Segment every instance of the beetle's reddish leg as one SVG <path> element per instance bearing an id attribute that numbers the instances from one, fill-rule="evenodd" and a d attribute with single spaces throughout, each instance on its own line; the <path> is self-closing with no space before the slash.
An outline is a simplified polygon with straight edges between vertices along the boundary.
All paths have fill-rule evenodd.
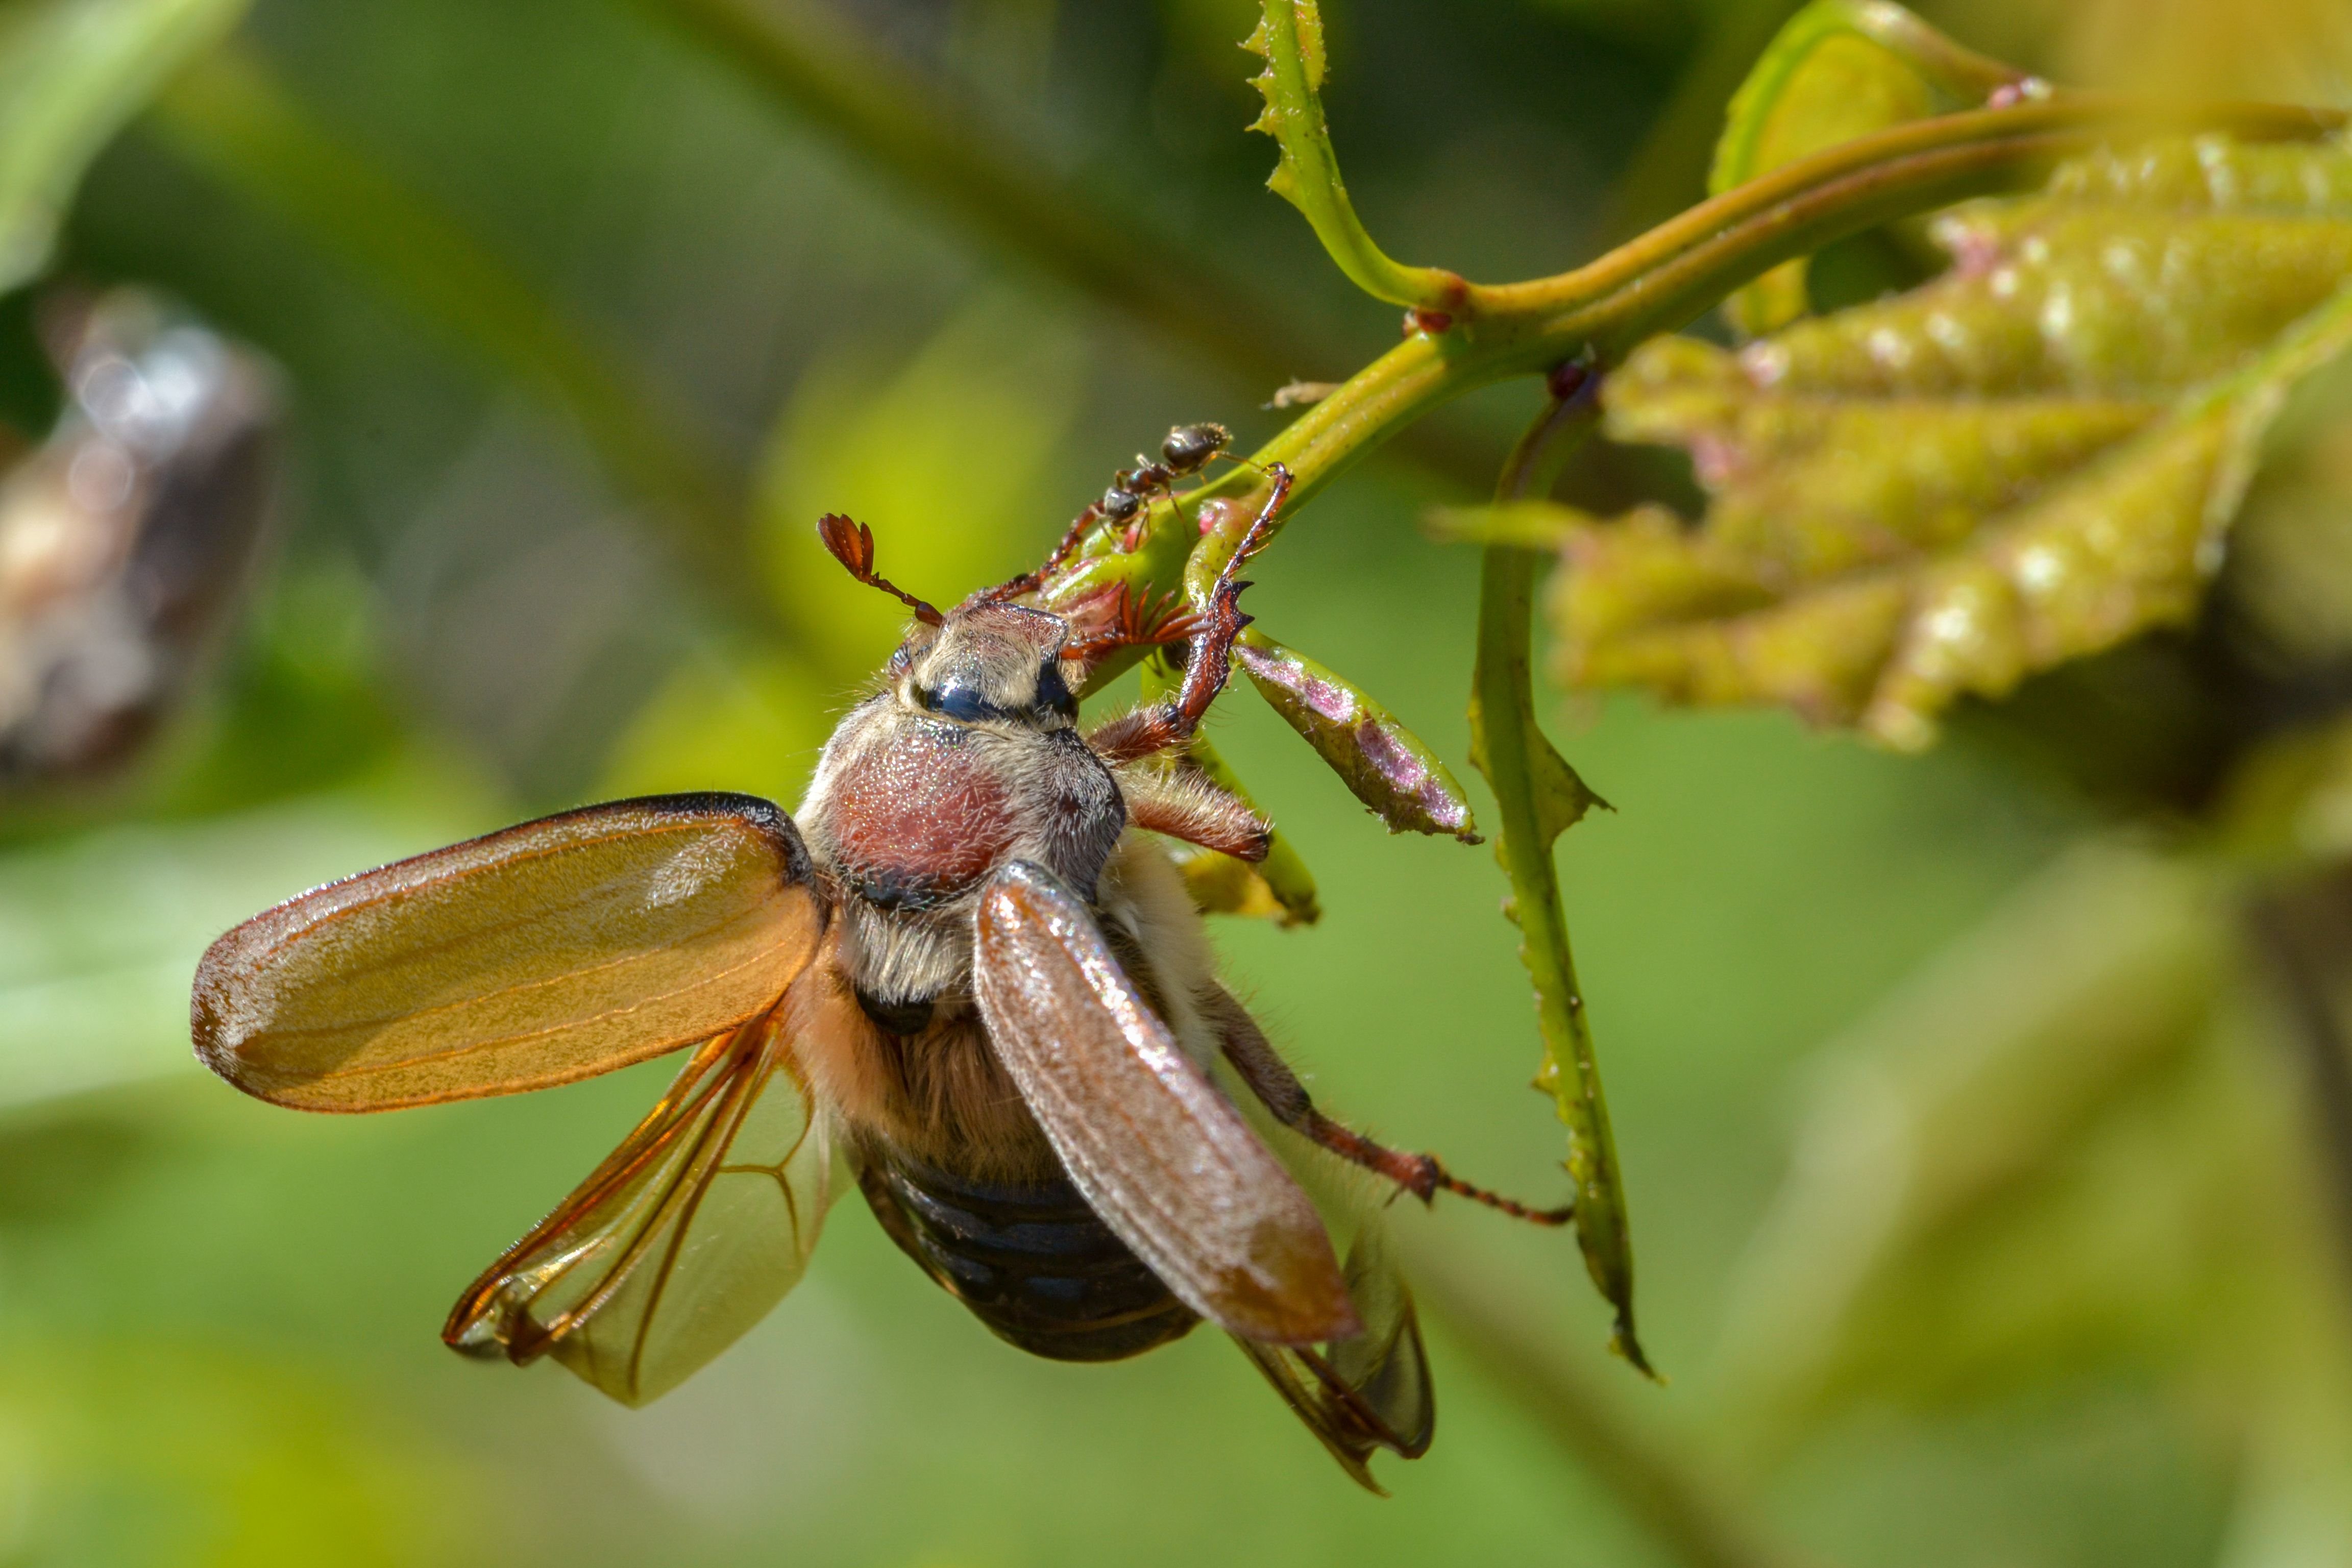
<path id="1" fill-rule="evenodd" d="M 1549 1226 L 1566 1225 L 1573 1216 L 1573 1205 L 1540 1210 L 1453 1176 L 1434 1155 L 1394 1151 L 1332 1120 L 1315 1108 L 1305 1087 L 1266 1039 L 1244 1007 L 1228 993 L 1220 990 L 1203 1000 L 1203 1010 L 1218 1026 L 1224 1054 L 1238 1073 L 1277 1120 L 1326 1150 L 1377 1173 L 1428 1203 L 1442 1190 L 1466 1197 L 1517 1218 Z"/>
<path id="2" fill-rule="evenodd" d="M 1156 764 L 1124 769 L 1117 775 L 1131 825 L 1252 863 L 1263 862 L 1269 851 L 1271 830 L 1244 803 L 1181 764 L 1171 768 Z"/>
<path id="3" fill-rule="evenodd" d="M 1192 637 L 1184 679 L 1174 701 L 1129 713 L 1103 726 L 1088 736 L 1089 744 L 1112 765 L 1151 754 L 1189 741 L 1229 679 L 1233 642 L 1252 619 L 1239 611 L 1239 595 L 1250 584 L 1237 574 L 1248 559 L 1263 548 L 1294 479 L 1283 464 L 1268 465 L 1271 489 L 1267 499 L 1210 590 L 1207 605 Z"/>
<path id="4" fill-rule="evenodd" d="M 1232 644 L 1252 619 L 1238 610 L 1239 594 L 1250 584 L 1239 577 L 1239 570 L 1264 546 L 1293 482 L 1292 474 L 1278 462 L 1268 468 L 1269 496 L 1213 586 L 1200 629 L 1194 634 L 1185 678 L 1175 705 L 1182 738 L 1189 738 L 1226 682 L 1230 673 Z"/>

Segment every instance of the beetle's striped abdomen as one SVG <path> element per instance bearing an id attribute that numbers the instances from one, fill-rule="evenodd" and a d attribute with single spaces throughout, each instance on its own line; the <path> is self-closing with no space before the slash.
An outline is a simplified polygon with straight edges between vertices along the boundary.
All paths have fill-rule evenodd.
<path id="1" fill-rule="evenodd" d="M 899 1152 L 876 1150 L 859 1162 L 859 1183 L 877 1219 L 898 1245 L 1000 1337 L 1030 1352 L 1058 1361 L 1097 1362 L 1124 1359 L 1181 1337 L 1199 1320 L 1105 1225 L 1066 1179 L 1019 1187 L 973 1182 L 913 1160 Z"/>

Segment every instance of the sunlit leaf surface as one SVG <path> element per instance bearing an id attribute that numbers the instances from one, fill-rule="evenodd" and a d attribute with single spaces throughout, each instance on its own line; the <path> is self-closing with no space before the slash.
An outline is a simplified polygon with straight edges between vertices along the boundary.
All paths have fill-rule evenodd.
<path id="1" fill-rule="evenodd" d="M 1712 500 L 1695 530 L 1659 508 L 1567 526 L 1553 597 L 1560 675 L 1578 685 L 1639 685 L 1685 703 L 1783 703 L 1819 723 L 1853 724 L 1900 748 L 1927 744 L 1938 712 L 1961 695 L 2000 696 L 2029 674 L 2195 616 L 2271 419 L 2287 390 L 2352 342 L 2352 157 L 2338 148 L 2242 147 L 2207 138 L 2068 164 L 2039 198 L 1962 208 L 1938 225 L 1952 270 L 1914 293 L 1805 322 L 1732 353 L 1685 339 L 1661 340 L 1635 354 L 1607 392 L 1613 437 L 1685 447 Z"/>

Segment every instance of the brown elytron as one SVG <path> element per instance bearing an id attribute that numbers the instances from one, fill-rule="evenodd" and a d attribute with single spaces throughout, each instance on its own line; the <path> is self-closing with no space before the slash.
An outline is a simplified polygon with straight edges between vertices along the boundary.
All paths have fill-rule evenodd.
<path id="1" fill-rule="evenodd" d="M 821 535 L 856 576 L 902 598 L 916 617 L 877 689 L 835 730 L 796 819 L 754 797 L 714 795 L 615 803 L 540 821 L 314 889 L 216 942 L 198 974 L 192 1020 L 202 1059 L 248 1093 L 302 1109 L 370 1110 L 541 1087 L 693 1047 L 670 1091 L 614 1154 L 461 1296 L 444 1331 L 453 1347 L 523 1363 L 548 1354 L 620 1400 L 652 1399 L 725 1348 L 798 1281 L 833 1194 L 837 1155 L 897 1245 L 1001 1337 L 1042 1356 L 1089 1362 L 1135 1355 L 1208 1321 L 1230 1332 L 1349 1474 L 1369 1487 L 1371 1452 L 1421 1453 L 1433 1423 L 1426 1357 L 1363 1170 L 1426 1197 L 1442 1188 L 1528 1213 L 1326 1119 L 1217 976 L 1200 919 L 1154 833 L 1262 859 L 1269 830 L 1240 801 L 1161 757 L 1187 742 L 1223 686 L 1242 615 L 1238 571 L 1265 541 L 1290 485 L 1276 467 L 1258 513 L 1196 616 L 1151 616 L 1125 602 L 1083 626 L 1016 601 L 1037 574 L 940 612 L 878 576 L 868 530 L 829 516 Z M 1177 695 L 1081 733 L 1076 695 L 1112 652 L 1181 636 L 1190 644 Z M 1117 494 L 1159 493 L 1223 447 L 1223 432 L 1202 426 L 1172 433 L 1160 463 L 1122 477 Z M 1318 1205 L 1290 1170 L 1320 1161 Z M 1097 504 L 1055 560 L 1115 511 Z"/>

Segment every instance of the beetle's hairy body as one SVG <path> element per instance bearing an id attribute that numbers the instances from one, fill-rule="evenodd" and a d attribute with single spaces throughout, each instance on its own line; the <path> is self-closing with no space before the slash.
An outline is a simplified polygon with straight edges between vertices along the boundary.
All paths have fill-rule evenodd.
<path id="1" fill-rule="evenodd" d="M 798 818 L 813 858 L 835 884 L 841 919 L 792 1000 L 800 1068 L 822 1101 L 835 1108 L 867 1200 L 894 1240 L 996 1332 L 1025 1349 L 1059 1359 L 1100 1360 L 1137 1353 L 1187 1331 L 1196 1319 L 1115 1236 L 1080 1195 L 1001 1063 L 972 998 L 973 904 L 990 874 L 1008 860 L 1041 865 L 1083 896 L 1120 962 L 1187 1054 L 1207 1068 L 1217 1049 L 1196 999 L 1215 984 L 1202 924 L 1165 855 L 1132 831 L 1122 783 L 1080 736 L 1070 710 L 1049 695 L 1066 628 L 1057 616 L 992 604 L 961 615 L 894 662 L 891 683 L 850 711 L 829 742 Z M 961 705 L 978 719 L 939 713 L 940 690 L 972 693 Z"/>
<path id="2" fill-rule="evenodd" d="M 867 1202 L 894 1242 L 1001 1337 L 1034 1353 L 1062 1360 L 1103 1361 L 1136 1354 L 1185 1333 L 1198 1319 L 1106 1226 L 1072 1183 L 1005 1072 L 968 1001 L 940 1005 L 917 1036 L 895 1036 L 851 1001 L 857 1027 L 803 1035 L 803 1048 L 824 1052 L 825 1062 L 803 1061 L 850 1125 L 848 1144 Z M 1199 920 L 1164 853 L 1132 833 L 1119 842 L 1101 877 L 1096 912 L 1125 967 L 1188 1055 L 1207 1066 L 1216 1047 L 1196 998 L 1213 980 Z"/>

